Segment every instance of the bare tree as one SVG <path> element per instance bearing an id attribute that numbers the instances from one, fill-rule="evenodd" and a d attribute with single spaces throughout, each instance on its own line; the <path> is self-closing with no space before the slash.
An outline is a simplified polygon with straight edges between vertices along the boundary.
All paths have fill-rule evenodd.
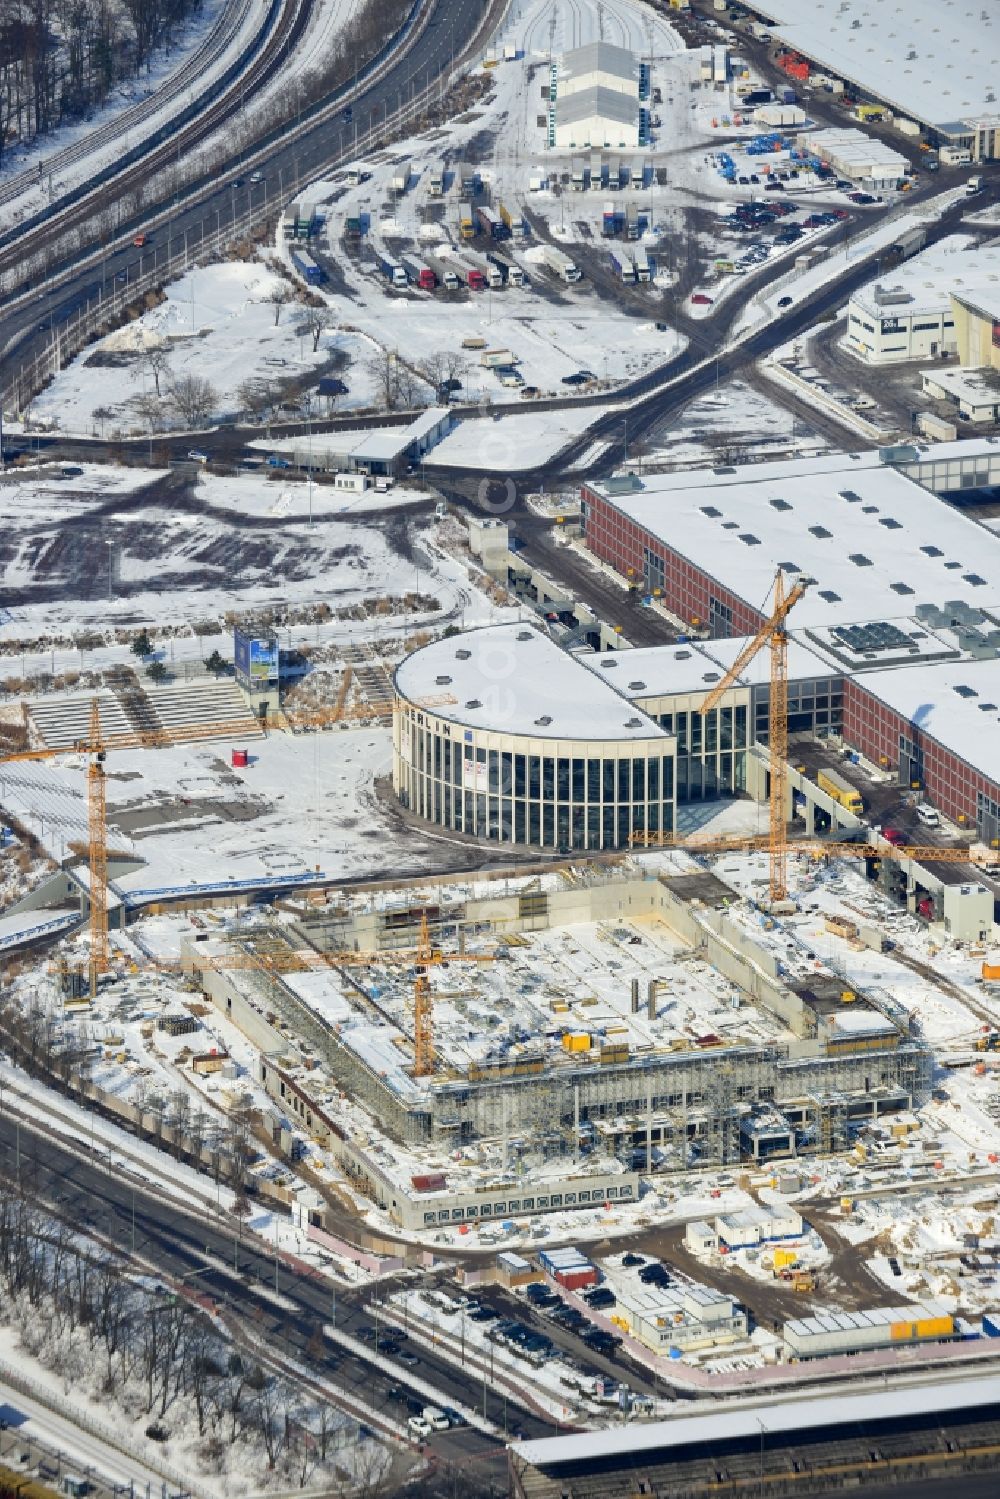
<path id="1" fill-rule="evenodd" d="M 306 311 L 300 326 L 302 333 L 311 335 L 313 353 L 317 352 L 320 340 L 324 332 L 335 325 L 336 320 L 331 310 L 325 306 L 310 306 Z"/>
<path id="2" fill-rule="evenodd" d="M 276 282 L 274 286 L 268 295 L 266 301 L 274 308 L 274 326 L 278 327 L 282 309 L 294 300 L 294 292 L 284 282 Z"/>
<path id="3" fill-rule="evenodd" d="M 194 426 L 208 420 L 214 412 L 218 404 L 218 396 L 214 386 L 205 378 L 191 374 L 178 376 L 170 385 L 169 399 L 178 416 L 190 425 Z"/>
<path id="4" fill-rule="evenodd" d="M 280 399 L 280 390 L 275 384 L 259 377 L 254 377 L 241 382 L 237 389 L 237 397 L 241 409 L 248 415 L 255 418 L 260 418 L 273 411 Z"/>
<path id="5" fill-rule="evenodd" d="M 169 370 L 169 356 L 167 350 L 161 347 L 151 347 L 144 352 L 143 363 L 154 380 L 156 396 L 161 397 L 161 379 Z"/>

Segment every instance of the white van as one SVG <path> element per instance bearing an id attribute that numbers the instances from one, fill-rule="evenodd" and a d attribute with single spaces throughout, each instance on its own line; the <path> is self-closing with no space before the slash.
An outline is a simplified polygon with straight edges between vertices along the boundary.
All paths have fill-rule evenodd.
<path id="1" fill-rule="evenodd" d="M 936 809 L 926 804 L 919 804 L 916 809 L 916 814 L 920 822 L 929 827 L 936 827 L 940 826 L 940 817 Z"/>

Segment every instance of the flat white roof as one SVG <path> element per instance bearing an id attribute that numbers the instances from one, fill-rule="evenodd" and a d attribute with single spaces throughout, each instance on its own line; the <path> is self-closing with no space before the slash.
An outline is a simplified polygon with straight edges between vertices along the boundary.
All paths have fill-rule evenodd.
<path id="1" fill-rule="evenodd" d="M 668 737 L 661 728 L 618 691 L 586 669 L 579 658 L 569 655 L 544 632 L 524 623 L 484 627 L 438 641 L 413 653 L 396 669 L 395 682 L 399 695 L 418 706 L 425 699 L 434 715 L 469 729 L 550 739 L 607 740 L 644 740 Z M 442 696 L 454 696 L 455 702 L 439 702 Z"/>
<path id="2" fill-rule="evenodd" d="M 994 321 L 1000 321 L 1000 274 L 985 275 L 969 285 L 958 285 L 952 290 L 957 300 L 978 314 Z"/>
<path id="3" fill-rule="evenodd" d="M 876 455 L 832 455 L 825 460 L 743 466 L 732 473 L 646 476 L 640 489 L 624 491 L 595 482 L 589 487 L 747 604 L 763 613 L 779 565 L 790 582 L 802 576 L 816 580 L 789 617 L 792 631 L 838 624 L 860 624 L 912 617 L 918 604 L 960 600 L 977 609 L 996 608 L 1000 600 L 1000 539 L 892 467 L 879 464 Z M 967 444 L 948 444 L 920 454 L 921 461 L 964 455 Z"/>
<path id="4" fill-rule="evenodd" d="M 388 461 L 396 457 L 415 441 L 432 433 L 441 423 L 450 421 L 450 414 L 446 408 L 431 407 L 422 413 L 407 425 L 370 430 L 349 448 L 341 449 L 334 447 L 333 451 L 347 451 L 353 459 Z M 313 433 L 314 448 L 318 448 L 323 434 Z"/>
<path id="5" fill-rule="evenodd" d="M 934 367 L 921 371 L 923 378 L 942 388 L 957 399 L 964 400 L 969 406 L 992 406 L 1000 402 L 1000 371 L 990 368 L 967 368 L 959 366 L 950 366 L 946 368 Z"/>
<path id="6" fill-rule="evenodd" d="M 769 19 L 782 40 L 838 75 L 917 121 L 933 125 L 997 114 L 995 87 L 1000 71 L 1000 11 L 993 5 L 961 0 L 863 0 L 754 0 L 754 8 Z"/>
<path id="7" fill-rule="evenodd" d="M 938 1381 L 897 1389 L 869 1389 L 857 1394 L 837 1394 L 819 1398 L 719 1410 L 626 1428 L 604 1428 L 591 1432 L 511 1444 L 518 1460 L 544 1469 L 620 1456 L 624 1461 L 640 1453 L 648 1454 L 694 1444 L 710 1444 L 738 1438 L 758 1440 L 762 1424 L 766 1432 L 778 1435 L 859 1422 L 873 1422 L 931 1413 L 945 1418 L 948 1412 L 1000 1404 L 1000 1376 L 979 1373 L 965 1380 Z"/>
<path id="8" fill-rule="evenodd" d="M 884 168 L 891 172 L 901 174 L 910 166 L 907 158 L 878 139 L 868 135 L 856 127 L 835 127 L 799 135 L 799 143 L 811 152 L 834 159 L 853 169 L 867 172 L 874 168 Z"/>
<path id="9" fill-rule="evenodd" d="M 950 294 L 961 295 L 964 288 L 978 288 L 983 279 L 993 275 L 1000 295 L 1000 246 L 976 247 L 973 239 L 966 234 L 950 235 L 860 287 L 851 298 L 852 305 L 873 318 L 888 318 L 896 315 L 945 314 L 950 312 Z"/>
<path id="10" fill-rule="evenodd" d="M 638 75 L 634 55 L 630 50 L 602 41 L 594 41 L 564 52 L 562 59 L 562 74 L 569 78 L 581 77 L 593 73 L 602 73 L 609 76 L 638 82 Z"/>
<path id="11" fill-rule="evenodd" d="M 665 695 L 709 692 L 735 662 L 748 637 L 741 637 L 684 644 L 634 648 L 581 656 L 582 664 L 637 703 Z M 790 681 L 840 676 L 842 671 L 796 640 L 789 642 L 788 669 Z M 763 649 L 748 665 L 739 678 L 743 686 L 768 684 L 770 671 L 769 653 Z"/>
<path id="12" fill-rule="evenodd" d="M 636 124 L 638 119 L 639 105 L 635 98 L 601 86 L 586 88 L 557 100 L 557 125 L 564 125 L 595 117 L 611 120 L 615 123 Z"/>
<path id="13" fill-rule="evenodd" d="M 866 672 L 859 685 L 991 780 L 1000 784 L 1000 658 L 982 661 L 960 661 L 911 668 Z"/>

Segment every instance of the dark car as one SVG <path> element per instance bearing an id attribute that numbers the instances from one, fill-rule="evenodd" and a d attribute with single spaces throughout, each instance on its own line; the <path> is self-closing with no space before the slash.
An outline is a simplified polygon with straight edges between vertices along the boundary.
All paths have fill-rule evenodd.
<path id="1" fill-rule="evenodd" d="M 630 1252 L 623 1255 L 622 1263 L 624 1267 L 635 1267 L 645 1265 L 645 1260 L 643 1256 Z"/>
<path id="2" fill-rule="evenodd" d="M 777 305 L 780 307 L 786 307 L 792 305 L 793 298 L 787 295 L 780 298 Z"/>
<path id="3" fill-rule="evenodd" d="M 351 122 L 353 115 L 352 106 L 346 106 L 342 113 L 342 117 L 345 123 Z"/>
<path id="4" fill-rule="evenodd" d="M 572 386 L 576 386 L 586 383 L 585 377 L 578 372 L 562 377 L 561 383 Z"/>

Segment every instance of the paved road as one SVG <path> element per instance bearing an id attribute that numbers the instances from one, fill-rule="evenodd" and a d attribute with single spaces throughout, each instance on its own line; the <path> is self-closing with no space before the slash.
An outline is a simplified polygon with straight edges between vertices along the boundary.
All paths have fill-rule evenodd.
<path id="1" fill-rule="evenodd" d="M 195 205 L 176 211 L 169 229 L 175 252 L 186 236 L 193 250 L 201 237 L 214 234 L 218 226 L 237 221 L 253 203 L 262 208 L 265 203 L 291 198 L 298 183 L 315 179 L 328 164 L 354 153 L 363 158 L 368 124 L 374 119 L 381 123 L 442 74 L 446 74 L 481 25 L 484 7 L 465 4 L 462 0 L 434 0 L 428 25 L 406 54 L 352 104 L 352 122 L 319 123 L 290 145 L 279 137 L 261 168 L 266 182 L 254 186 L 245 178 L 241 187 L 218 183 L 225 169 L 216 170 L 202 185 Z M 25 330 L 28 336 L 17 346 L 16 363 L 27 365 L 44 348 L 49 335 L 38 323 L 55 324 L 64 320 L 116 279 L 139 269 L 140 252 L 131 245 L 108 256 L 97 270 L 84 270 L 58 292 L 0 318 L 0 347 Z M 123 221 L 122 232 L 143 229 L 149 209 L 132 224 Z M 240 158 L 234 156 L 231 166 L 236 167 Z"/>
<path id="2" fill-rule="evenodd" d="M 311 1337 L 334 1316 L 328 1284 L 279 1266 L 278 1291 L 291 1305 L 276 1306 L 272 1295 L 275 1282 L 274 1259 L 254 1243 L 143 1192 L 20 1125 L 21 1174 L 30 1194 L 52 1201 L 74 1222 L 125 1246 L 131 1243 L 134 1204 L 136 1253 L 155 1264 L 163 1275 L 178 1278 L 198 1272 L 197 1286 L 245 1319 L 275 1353 L 293 1357 L 352 1394 L 364 1407 L 404 1425 L 408 1413 L 404 1402 L 389 1395 L 391 1387 L 405 1386 L 411 1370 L 399 1363 L 397 1376 L 384 1373 L 364 1357 L 333 1347 L 319 1364 L 308 1348 Z M 476 1475 L 505 1485 L 506 1455 L 502 1443 L 468 1426 L 433 1436 L 434 1455 L 448 1464 L 473 1463 Z M 411 1374 L 442 1391 L 442 1402 L 483 1410 L 483 1375 L 453 1367 L 433 1352 L 415 1349 L 419 1360 Z M 486 1416 L 497 1425 L 533 1437 L 554 1434 L 555 1426 L 488 1389 L 486 1393 Z M 337 1288 L 334 1325 L 355 1337 L 373 1321 L 364 1309 L 370 1290 Z M 10 1118 L 0 1118 L 0 1176 L 15 1176 L 15 1127 Z"/>

